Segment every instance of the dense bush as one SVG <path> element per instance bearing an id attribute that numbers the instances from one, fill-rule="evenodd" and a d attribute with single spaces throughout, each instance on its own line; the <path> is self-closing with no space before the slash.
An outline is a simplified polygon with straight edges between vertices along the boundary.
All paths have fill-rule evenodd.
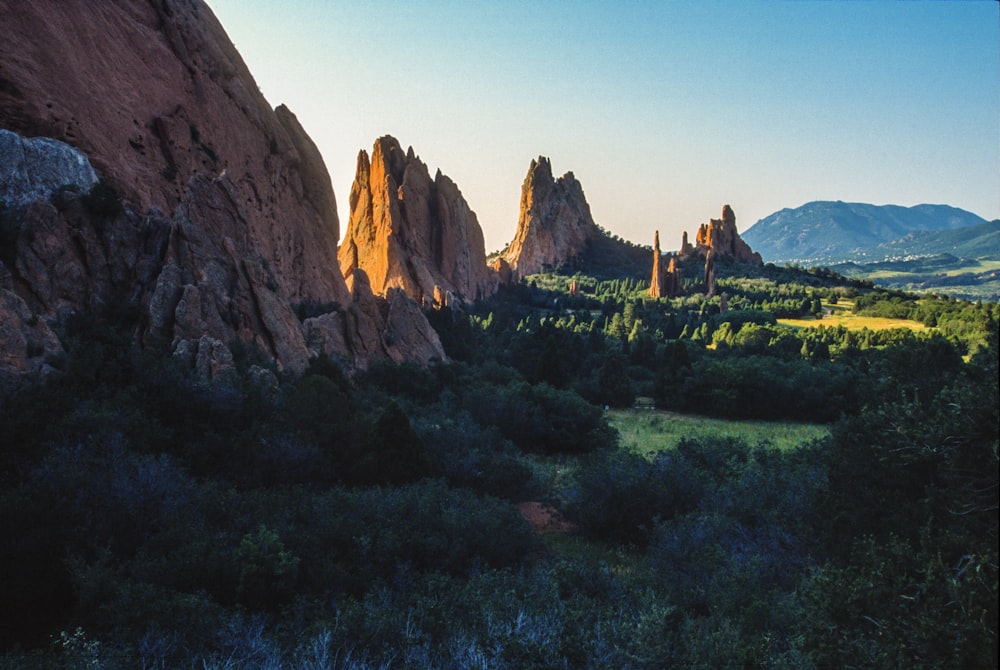
<path id="1" fill-rule="evenodd" d="M 301 379 L 278 376 L 252 348 L 235 346 L 238 366 L 222 380 L 203 380 L 149 343 L 143 352 L 130 347 L 136 307 L 123 300 L 98 318 L 80 314 L 59 326 L 68 353 L 59 374 L 0 396 L 0 620 L 0 667 L 104 667 L 323 668 L 997 667 L 997 343 L 995 306 L 879 295 L 864 308 L 886 300 L 938 324 L 935 334 L 826 328 L 793 331 L 773 323 L 779 311 L 813 310 L 818 296 L 867 296 L 865 286 L 841 286 L 830 273 L 764 268 L 757 277 L 722 276 L 733 309 L 724 315 L 716 298 L 644 299 L 641 278 L 577 279 L 584 294 L 565 301 L 566 277 L 510 288 L 482 308 L 431 315 L 460 360 L 427 368 L 382 363 L 348 379 L 330 359 L 317 360 Z M 692 438 L 650 459 L 620 450 L 599 403 L 627 405 L 635 392 L 654 393 L 659 406 L 735 417 L 812 419 L 831 422 L 831 438 L 789 451 L 727 439 Z M 559 507 L 577 531 L 538 536 L 513 505 L 527 500 Z"/>
<path id="2" fill-rule="evenodd" d="M 651 462 L 640 456 L 616 449 L 606 449 L 593 454 L 581 465 L 567 503 L 567 511 L 590 536 L 609 542 L 643 546 L 648 542 L 657 522 L 695 509 L 705 492 L 705 486 L 700 473 L 681 455 L 675 452 L 661 454 Z"/>
<path id="3" fill-rule="evenodd" d="M 123 207 L 121 198 L 116 188 L 112 185 L 100 179 L 83 197 L 83 201 L 87 208 L 93 213 L 104 217 L 113 218 L 123 211 Z"/>

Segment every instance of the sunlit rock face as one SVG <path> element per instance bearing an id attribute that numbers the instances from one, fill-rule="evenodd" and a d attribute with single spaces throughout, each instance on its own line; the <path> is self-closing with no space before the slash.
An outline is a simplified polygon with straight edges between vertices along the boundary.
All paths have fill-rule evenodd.
<path id="1" fill-rule="evenodd" d="M 549 158 L 541 157 L 532 161 L 522 186 L 518 224 L 514 239 L 499 256 L 510 266 L 513 280 L 550 268 L 554 268 L 578 256 L 585 251 L 588 242 L 602 233 L 594 222 L 581 185 L 570 171 L 558 179 L 554 179 Z"/>
<path id="2" fill-rule="evenodd" d="M 386 136 L 376 140 L 370 158 L 366 151 L 360 152 L 350 198 L 350 219 L 339 253 L 340 267 L 346 278 L 359 268 L 365 271 L 375 295 L 387 296 L 390 289 L 398 288 L 421 304 L 440 307 L 453 300 L 470 301 L 492 295 L 498 286 L 498 275 L 487 267 L 483 234 L 477 219 L 455 183 L 438 170 L 432 179 L 425 164 L 410 149 L 404 152 L 396 138 Z"/>
<path id="3" fill-rule="evenodd" d="M 649 295 L 653 298 L 660 298 L 675 297 L 681 293 L 682 283 L 682 276 L 676 261 L 676 256 L 670 255 L 668 264 L 664 266 L 662 253 L 660 247 L 658 231 L 654 234 L 653 257 L 653 267 Z"/>
<path id="4" fill-rule="evenodd" d="M 210 351 L 214 361 L 228 360 L 221 348 L 241 340 L 269 354 L 281 368 L 301 372 L 313 355 L 330 354 L 348 363 L 406 354 L 406 341 L 362 346 L 346 319 L 358 309 L 336 262 L 339 225 L 330 178 L 318 150 L 288 108 L 271 109 L 216 17 L 202 0 L 122 0 L 112 3 L 0 0 L 5 35 L 0 44 L 0 127 L 10 131 L 2 138 L 4 169 L 2 212 L 4 237 L 0 273 L 34 318 L 54 320 L 68 313 L 123 303 L 137 306 L 136 337 L 140 343 L 165 342 L 177 353 Z M 343 332 L 306 344 L 306 328 L 293 309 L 306 304 L 312 317 L 336 310 Z M 413 333 L 426 340 L 430 325 L 408 312 L 409 330 L 394 333 L 394 339 Z M 392 323 L 384 318 L 373 326 L 386 338 Z"/>
<path id="5" fill-rule="evenodd" d="M 706 259 L 710 251 L 714 251 L 716 260 L 729 260 L 757 265 L 763 264 L 760 254 L 753 251 L 747 243 L 739 236 L 736 226 L 735 215 L 731 207 L 727 203 L 722 210 L 722 219 L 712 219 L 706 224 L 701 224 L 696 234 L 696 240 L 694 248 L 690 248 L 686 254 L 683 242 L 681 255 L 695 254 Z"/>
<path id="6" fill-rule="evenodd" d="M 660 247 L 658 230 L 654 235 L 652 276 L 649 292 L 650 297 L 657 298 L 666 297 L 667 293 L 665 285 L 665 272 L 662 263 L 662 253 Z"/>

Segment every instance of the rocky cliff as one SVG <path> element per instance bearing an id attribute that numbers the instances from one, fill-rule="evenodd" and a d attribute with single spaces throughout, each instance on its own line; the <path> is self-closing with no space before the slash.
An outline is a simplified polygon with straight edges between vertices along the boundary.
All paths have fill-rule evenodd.
<path id="1" fill-rule="evenodd" d="M 28 314 L 18 322 L 52 322 L 72 311 L 95 309 L 114 301 L 127 301 L 140 307 L 136 339 L 165 341 L 179 356 L 211 350 L 224 362 L 228 343 L 242 339 L 267 352 L 284 368 L 301 371 L 311 356 L 327 352 L 355 365 L 377 357 L 406 356 L 422 361 L 444 356 L 428 323 L 409 311 L 406 319 L 390 319 L 392 301 L 372 311 L 363 285 L 349 292 L 335 260 L 339 228 L 330 179 L 317 149 L 287 108 L 271 109 L 214 15 L 202 0 L 128 0 L 97 4 L 80 0 L 0 1 L 5 36 L 0 48 L 0 128 L 9 129 L 1 174 L 17 172 L 19 181 L 4 180 L 0 282 L 6 313 Z M 25 355 L 47 349 L 49 337 L 26 326 L 10 342 L 25 340 Z M 349 330 L 365 310 L 378 337 L 362 346 L 360 334 Z M 296 305 L 315 315 L 338 314 L 321 325 L 300 322 L 295 313 Z M 6 370 L 40 365 L 6 357 Z M 95 177 L 72 166 L 90 164 Z"/>
<path id="2" fill-rule="evenodd" d="M 532 161 L 522 186 L 519 217 L 515 237 L 499 257 L 510 266 L 513 280 L 541 271 L 545 268 L 554 268 L 582 254 L 587 248 L 588 243 L 603 234 L 594 222 L 581 185 L 570 171 L 558 179 L 554 179 L 549 158 L 540 157 Z"/>
<path id="3" fill-rule="evenodd" d="M 396 287 L 425 306 L 443 306 L 454 301 L 469 301 L 493 295 L 498 285 L 498 275 L 487 267 L 483 234 L 476 216 L 453 181 L 438 171 L 432 179 L 425 164 L 414 153 L 412 147 L 405 152 L 396 139 L 386 136 L 376 140 L 370 158 L 364 150 L 358 156 L 357 170 L 350 197 L 350 220 L 338 256 L 342 273 L 348 278 L 359 268 L 365 272 L 374 293 L 385 296 Z"/>

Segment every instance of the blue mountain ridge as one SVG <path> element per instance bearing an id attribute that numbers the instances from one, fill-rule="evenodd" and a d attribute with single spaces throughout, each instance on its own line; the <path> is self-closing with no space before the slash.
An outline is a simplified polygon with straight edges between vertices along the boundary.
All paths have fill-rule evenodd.
<path id="1" fill-rule="evenodd" d="M 742 234 L 743 239 L 768 262 L 780 263 L 791 262 L 806 264 L 826 263 L 850 260 L 874 261 L 911 254 L 954 253 L 953 247 L 960 244 L 965 250 L 970 248 L 968 232 L 951 242 L 949 232 L 990 223 L 985 219 L 965 210 L 946 205 L 923 204 L 911 207 L 830 201 L 814 201 L 793 209 L 783 209 L 760 220 Z M 991 229 L 987 226 L 981 232 L 989 237 Z M 925 234 L 932 232 L 939 235 L 925 238 Z"/>

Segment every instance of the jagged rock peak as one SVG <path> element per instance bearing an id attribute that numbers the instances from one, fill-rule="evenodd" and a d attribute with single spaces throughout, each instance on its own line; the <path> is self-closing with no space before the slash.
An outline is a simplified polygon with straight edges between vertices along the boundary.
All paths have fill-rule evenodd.
<path id="1" fill-rule="evenodd" d="M 685 249 L 684 242 L 679 255 L 686 256 L 694 254 L 706 259 L 710 252 L 714 252 L 713 260 L 732 260 L 737 262 L 758 265 L 764 264 L 760 255 L 754 252 L 750 247 L 739 235 L 737 231 L 735 214 L 728 204 L 723 207 L 721 219 L 712 219 L 706 224 L 701 224 L 696 234 L 695 244 L 694 248 Z"/>
<path id="2" fill-rule="evenodd" d="M 602 233 L 594 222 L 581 185 L 570 171 L 557 180 L 553 178 L 550 160 L 541 156 L 536 160 L 532 160 L 522 187 L 518 224 L 514 239 L 501 254 L 501 258 L 510 266 L 514 280 L 569 261 L 582 253 L 590 240 Z"/>
<path id="3" fill-rule="evenodd" d="M 350 195 L 350 220 L 337 255 L 343 275 L 348 278 L 358 269 L 364 270 L 376 295 L 387 296 L 390 289 L 399 288 L 420 304 L 440 306 L 450 301 L 469 301 L 492 295 L 498 284 L 497 274 L 487 267 L 483 234 L 476 217 L 455 183 L 438 169 L 432 180 L 426 166 L 410 147 L 405 154 L 396 138 L 384 136 L 375 140 L 370 161 L 366 152 L 360 151 L 357 172 Z"/>

